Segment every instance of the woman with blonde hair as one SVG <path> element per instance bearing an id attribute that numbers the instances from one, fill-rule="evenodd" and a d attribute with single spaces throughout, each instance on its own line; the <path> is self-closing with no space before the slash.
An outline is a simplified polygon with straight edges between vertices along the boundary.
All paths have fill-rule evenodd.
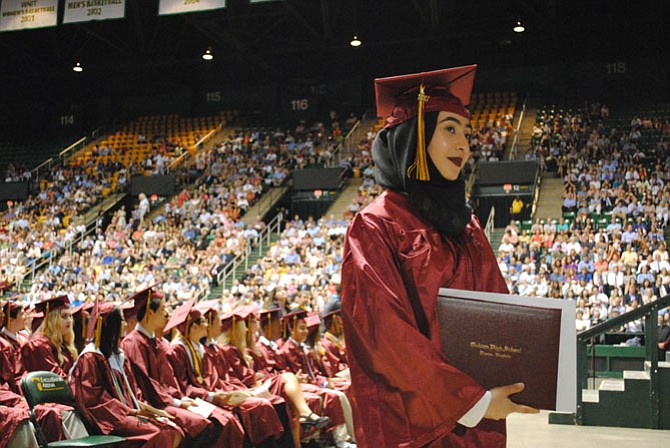
<path id="1" fill-rule="evenodd" d="M 50 371 L 59 375 L 67 381 L 69 372 L 77 356 L 77 351 L 74 345 L 74 337 L 72 317 L 69 307 L 70 303 L 67 296 L 63 295 L 44 300 L 35 306 L 37 312 L 43 314 L 44 318 L 27 343 L 21 347 L 21 359 L 25 371 Z M 86 428 L 75 412 L 69 406 L 49 405 L 49 407 L 40 407 L 36 408 L 41 427 L 48 441 L 53 441 L 88 436 Z"/>
<path id="2" fill-rule="evenodd" d="M 67 295 L 63 295 L 44 300 L 35 306 L 36 311 L 43 313 L 44 319 L 30 339 L 21 349 L 21 358 L 27 371 L 37 371 L 42 370 L 54 372 L 66 379 L 71 368 L 78 354 L 74 344 L 75 338 L 73 328 L 73 321 L 69 306 L 70 302 Z"/>

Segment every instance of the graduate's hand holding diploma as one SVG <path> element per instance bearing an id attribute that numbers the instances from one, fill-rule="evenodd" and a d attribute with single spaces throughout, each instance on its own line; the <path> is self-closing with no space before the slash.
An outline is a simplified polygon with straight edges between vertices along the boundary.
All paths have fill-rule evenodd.
<path id="1" fill-rule="evenodd" d="M 491 400 L 488 408 L 484 416 L 486 419 L 498 420 L 505 419 L 510 413 L 518 413 L 535 414 L 540 412 L 539 410 L 531 407 L 517 404 L 510 399 L 510 395 L 513 395 L 522 391 L 525 387 L 523 383 L 517 383 L 509 385 L 498 387 L 491 389 Z"/>

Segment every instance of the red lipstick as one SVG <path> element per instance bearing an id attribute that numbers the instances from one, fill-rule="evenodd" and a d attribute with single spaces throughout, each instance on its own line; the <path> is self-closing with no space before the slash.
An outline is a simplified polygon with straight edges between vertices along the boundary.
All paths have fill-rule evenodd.
<path id="1" fill-rule="evenodd" d="M 459 167 L 461 167 L 463 163 L 463 159 L 459 157 L 448 157 L 448 161 L 449 160 L 454 164 Z"/>

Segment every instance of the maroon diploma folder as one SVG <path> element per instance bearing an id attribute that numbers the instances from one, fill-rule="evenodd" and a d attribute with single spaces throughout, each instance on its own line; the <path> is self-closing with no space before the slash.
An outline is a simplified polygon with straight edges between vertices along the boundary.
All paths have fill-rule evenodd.
<path id="1" fill-rule="evenodd" d="M 514 402 L 546 410 L 556 410 L 560 339 L 561 335 L 561 310 L 486 301 L 482 300 L 439 296 L 437 300 L 443 351 L 451 364 L 475 379 L 486 389 L 522 382 L 526 386 L 522 392 L 511 397 Z"/>

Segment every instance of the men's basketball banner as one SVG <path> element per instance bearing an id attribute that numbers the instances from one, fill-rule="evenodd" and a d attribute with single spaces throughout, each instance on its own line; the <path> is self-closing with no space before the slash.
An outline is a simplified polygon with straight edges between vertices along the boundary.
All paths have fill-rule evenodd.
<path id="1" fill-rule="evenodd" d="M 0 7 L 0 31 L 6 31 L 39 28 L 56 26 L 57 22 L 58 0 L 2 0 Z"/>
<path id="2" fill-rule="evenodd" d="M 71 23 L 84 22 L 98 20 L 117 19 L 125 17 L 125 8 L 126 0 L 66 0 L 64 10 L 63 23 Z"/>
<path id="3" fill-rule="evenodd" d="M 159 7 L 159 15 L 177 14 L 194 12 L 206 10 L 225 8 L 226 4 L 226 0 L 160 0 Z"/>

